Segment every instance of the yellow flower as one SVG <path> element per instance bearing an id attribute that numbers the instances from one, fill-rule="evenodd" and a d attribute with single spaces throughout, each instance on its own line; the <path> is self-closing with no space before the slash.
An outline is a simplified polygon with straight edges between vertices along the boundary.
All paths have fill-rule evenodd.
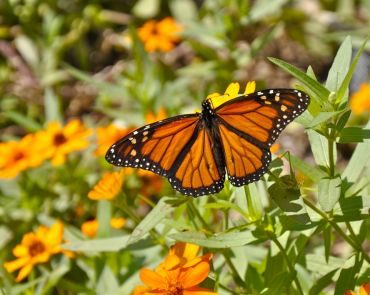
<path id="1" fill-rule="evenodd" d="M 86 148 L 89 144 L 87 138 L 92 132 L 91 130 L 86 128 L 79 120 L 75 119 L 70 121 L 63 127 L 61 126 L 59 122 L 50 122 L 47 126 L 46 130 L 40 133 L 39 144 L 48 148 L 51 153 L 51 161 L 53 166 L 57 166 L 63 164 L 66 160 L 66 156 L 70 153 L 74 151 L 78 151 Z"/>
<path id="2" fill-rule="evenodd" d="M 18 258 L 16 260 L 4 263 L 5 269 L 9 272 L 13 272 L 20 269 L 19 273 L 16 279 L 17 283 L 29 275 L 33 268 L 36 264 L 45 263 L 54 255 L 58 253 L 63 253 L 68 256 L 72 256 L 71 252 L 63 250 L 60 246 L 63 240 L 63 225 L 61 222 L 57 222 L 49 228 L 40 225 L 36 233 L 31 232 L 24 235 L 21 244 L 18 244 L 13 250 L 13 255 Z"/>
<path id="3" fill-rule="evenodd" d="M 368 83 L 363 83 L 362 85 L 361 83 L 359 90 L 353 94 L 352 95 L 350 101 L 351 108 L 354 113 L 354 114 L 358 115 L 366 111 L 370 112 L 370 84 Z"/>
<path id="4" fill-rule="evenodd" d="M 146 268 L 143 268 L 140 272 L 140 278 L 146 286 L 139 286 L 135 288 L 133 294 L 136 295 L 144 294 L 148 295 L 150 294 L 191 295 L 213 295 L 218 294 L 211 290 L 199 287 L 198 285 L 206 279 L 210 270 L 209 261 L 212 255 L 208 254 L 200 257 L 196 256 L 200 248 L 195 245 L 183 243 L 177 243 L 170 251 L 164 262 L 159 265 L 154 271 Z"/>
<path id="5" fill-rule="evenodd" d="M 105 155 L 106 152 L 110 146 L 123 137 L 133 130 L 131 129 L 133 128 L 120 128 L 113 124 L 111 124 L 105 127 L 99 127 L 96 129 L 97 139 L 97 146 L 98 146 L 94 153 L 97 156 Z"/>
<path id="6" fill-rule="evenodd" d="M 0 178 L 13 178 L 17 176 L 20 172 L 29 168 L 38 166 L 48 157 L 48 152 L 43 149 L 40 145 L 36 144 L 38 142 L 38 138 L 36 134 L 28 134 L 19 141 L 12 141 L 0 143 Z"/>
<path id="7" fill-rule="evenodd" d="M 96 236 L 99 226 L 98 220 L 97 219 L 93 219 L 85 222 L 81 225 L 81 230 L 83 234 L 90 238 L 94 238 Z M 124 218 L 120 217 L 115 217 L 117 218 L 111 218 L 110 222 L 110 226 L 115 229 L 119 229 L 123 227 L 125 225 L 126 221 Z"/>
<path id="8" fill-rule="evenodd" d="M 88 198 L 92 199 L 93 200 L 110 200 L 116 197 L 117 195 L 121 190 L 121 189 L 123 182 L 124 169 L 123 169 L 119 172 L 105 173 L 101 179 L 88 194 Z"/>
<path id="9" fill-rule="evenodd" d="M 167 17 L 160 21 L 151 20 L 146 22 L 138 31 L 138 35 L 141 40 L 144 44 L 145 50 L 149 52 L 160 51 L 166 52 L 170 51 L 175 47 L 176 43 L 180 41 L 178 34 L 183 30 L 183 27 L 179 24 L 171 17 Z"/>
<path id="10" fill-rule="evenodd" d="M 366 283 L 362 285 L 361 286 L 359 290 L 359 295 L 370 295 L 370 283 Z M 352 291 L 353 290 L 349 290 L 347 291 L 342 295 L 356 295 L 356 292 Z"/>
<path id="11" fill-rule="evenodd" d="M 236 82 L 233 83 L 229 84 L 223 95 L 222 95 L 218 93 L 213 93 L 207 96 L 207 100 L 208 98 L 210 100 L 213 107 L 214 108 L 216 108 L 222 104 L 242 94 L 239 94 L 240 85 Z M 255 90 L 256 85 L 255 81 L 252 81 L 247 83 L 245 90 L 243 94 L 247 95 L 254 92 Z"/>

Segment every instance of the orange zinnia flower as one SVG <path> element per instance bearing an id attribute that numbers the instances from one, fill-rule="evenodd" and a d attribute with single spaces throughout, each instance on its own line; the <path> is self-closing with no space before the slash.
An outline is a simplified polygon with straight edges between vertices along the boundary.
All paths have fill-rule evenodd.
<path id="1" fill-rule="evenodd" d="M 105 173 L 101 179 L 88 194 L 88 198 L 92 199 L 93 200 L 110 200 L 116 197 L 116 196 L 121 190 L 121 189 L 123 182 L 124 169 L 123 169 L 119 172 Z"/>
<path id="2" fill-rule="evenodd" d="M 94 238 L 96 236 L 99 226 L 98 220 L 97 219 L 93 219 L 85 222 L 81 225 L 81 230 L 83 234 L 90 238 Z M 115 229 L 119 229 L 123 227 L 125 225 L 126 221 L 124 218 L 120 217 L 115 217 L 117 218 L 111 218 L 110 222 L 110 226 Z"/>
<path id="3" fill-rule="evenodd" d="M 111 124 L 105 127 L 99 127 L 96 129 L 97 139 L 97 146 L 98 146 L 94 153 L 97 156 L 105 155 L 105 154 L 110 146 L 123 137 L 129 133 L 132 129 L 133 128 L 120 128 L 113 124 Z"/>
<path id="4" fill-rule="evenodd" d="M 359 90 L 352 95 L 350 101 L 351 108 L 354 113 L 354 114 L 358 115 L 366 111 L 370 111 L 370 84 L 368 83 L 363 83 L 362 85 L 361 83 Z"/>
<path id="5" fill-rule="evenodd" d="M 60 246 L 63 241 L 63 225 L 61 222 L 57 222 L 49 228 L 40 225 L 36 233 L 31 232 L 24 235 L 21 244 L 18 244 L 13 250 L 13 255 L 18 258 L 16 260 L 4 263 L 4 267 L 9 273 L 20 269 L 19 273 L 16 279 L 17 283 L 29 275 L 36 264 L 45 263 L 54 255 L 58 253 L 63 253 L 69 257 L 73 256 L 73 253 L 62 249 Z"/>
<path id="6" fill-rule="evenodd" d="M 366 283 L 362 285 L 361 286 L 359 290 L 359 295 L 370 295 L 370 283 Z M 347 291 L 342 295 L 356 295 L 356 292 L 352 291 L 353 290 L 349 290 Z"/>
<path id="7" fill-rule="evenodd" d="M 177 243 L 170 251 L 164 262 L 159 265 L 154 271 L 144 268 L 140 272 L 140 277 L 146 286 L 139 286 L 135 288 L 134 293 L 135 295 L 144 294 L 153 294 L 194 295 L 200 294 L 205 295 L 213 295 L 218 294 L 213 291 L 197 286 L 207 278 L 210 270 L 209 261 L 212 255 L 208 254 L 200 257 L 196 256 L 199 250 L 199 247 L 195 245 L 184 243 Z"/>
<path id="8" fill-rule="evenodd" d="M 146 22 L 138 31 L 138 37 L 142 40 L 144 44 L 145 50 L 149 52 L 160 51 L 166 52 L 170 51 L 175 47 L 176 43 L 180 41 L 178 34 L 183 30 L 183 27 L 179 24 L 171 17 L 167 17 L 160 21 L 151 20 Z"/>
<path id="9" fill-rule="evenodd" d="M 19 141 L 12 141 L 0 143 L 0 178 L 13 178 L 17 176 L 20 172 L 29 168 L 39 166 L 48 156 L 48 152 L 43 149 L 38 143 L 38 137 L 34 134 L 28 134 Z"/>
<path id="10" fill-rule="evenodd" d="M 85 148 L 89 145 L 87 138 L 93 131 L 89 129 L 87 129 L 79 120 L 75 119 L 70 121 L 63 127 L 61 126 L 59 122 L 50 122 L 47 126 L 46 130 L 39 133 L 39 144 L 48 148 L 51 153 L 51 161 L 53 166 L 57 166 L 62 164 L 66 161 L 66 157 L 70 152 L 81 150 Z"/>

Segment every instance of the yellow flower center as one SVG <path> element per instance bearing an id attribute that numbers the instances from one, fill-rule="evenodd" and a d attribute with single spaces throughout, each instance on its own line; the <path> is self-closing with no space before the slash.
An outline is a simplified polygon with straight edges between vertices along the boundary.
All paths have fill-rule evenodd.
<path id="1" fill-rule="evenodd" d="M 34 241 L 32 245 L 30 245 L 29 250 L 29 254 L 34 257 L 44 252 L 45 252 L 46 249 L 44 244 L 40 241 Z"/>
<path id="2" fill-rule="evenodd" d="M 60 145 L 64 144 L 67 140 L 63 133 L 57 133 L 56 135 L 55 133 L 54 140 L 54 144 L 56 145 Z"/>

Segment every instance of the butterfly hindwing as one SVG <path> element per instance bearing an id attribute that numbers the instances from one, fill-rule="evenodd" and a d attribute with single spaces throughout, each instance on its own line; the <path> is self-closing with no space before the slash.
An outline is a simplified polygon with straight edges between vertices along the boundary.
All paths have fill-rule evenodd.
<path id="1" fill-rule="evenodd" d="M 208 132 L 201 122 L 198 126 L 198 130 L 194 134 L 193 138 L 186 149 L 185 148 L 172 169 L 169 180 L 174 189 L 178 190 L 182 193 L 186 195 L 198 196 L 208 194 L 216 193 L 222 190 L 224 186 L 225 169 L 223 162 L 220 158 L 221 151 L 216 147 L 218 146 Z"/>
<path id="2" fill-rule="evenodd" d="M 309 97 L 303 92 L 291 89 L 270 89 L 239 97 L 229 101 L 216 108 L 218 122 L 229 179 L 233 185 L 240 186 L 258 180 L 266 171 L 271 160 L 270 147 L 287 124 L 289 123 L 306 109 L 309 103 Z"/>

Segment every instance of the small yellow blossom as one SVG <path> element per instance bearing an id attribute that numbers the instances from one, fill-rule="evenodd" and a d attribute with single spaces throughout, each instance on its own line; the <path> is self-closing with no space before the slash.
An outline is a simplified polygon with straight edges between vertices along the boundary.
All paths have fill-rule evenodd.
<path id="1" fill-rule="evenodd" d="M 50 122 L 47 126 L 46 130 L 40 133 L 39 141 L 38 144 L 45 147 L 48 147 L 48 149 L 51 153 L 51 161 L 53 166 L 57 166 L 63 164 L 66 160 L 66 156 L 70 153 L 74 151 L 78 151 L 86 148 L 89 144 L 87 138 L 93 131 L 89 129 L 87 129 L 79 120 L 75 119 L 70 121 L 63 127 L 61 126 L 59 122 Z"/>
<path id="2" fill-rule="evenodd" d="M 134 289 L 133 295 L 150 294 L 165 294 L 188 295 L 196 295 L 200 294 L 205 295 L 213 295 L 218 294 L 211 290 L 197 286 L 206 279 L 210 270 L 209 262 L 212 256 L 208 254 L 198 257 L 197 254 L 200 248 L 195 245 L 184 243 L 177 243 L 170 251 L 168 256 L 165 259 L 154 271 L 146 268 L 143 268 L 140 272 L 140 279 L 144 282 L 145 286 L 139 286 Z"/>
<path id="3" fill-rule="evenodd" d="M 239 92 L 240 87 L 239 83 L 235 82 L 234 83 L 230 83 L 225 91 L 226 92 L 222 95 L 218 93 L 213 93 L 207 96 L 207 100 L 208 98 L 210 100 L 213 107 L 214 108 L 216 108 L 222 104 L 240 95 Z M 254 92 L 255 90 L 256 85 L 255 81 L 252 81 L 247 83 L 245 90 L 243 94 L 247 95 Z"/>
<path id="4" fill-rule="evenodd" d="M 105 155 L 106 152 L 110 146 L 123 137 L 133 130 L 131 129 L 133 128 L 120 128 L 113 124 L 111 124 L 105 127 L 99 127 L 96 129 L 97 141 L 97 148 L 94 153 L 94 155 L 98 156 Z"/>
<path id="5" fill-rule="evenodd" d="M 49 156 L 48 151 L 43 149 L 38 143 L 38 136 L 35 134 L 28 134 L 19 141 L 11 141 L 0 143 L 0 178 L 5 178 L 7 179 L 16 177 L 20 172 L 32 167 L 40 166 L 44 160 Z"/>
<path id="6" fill-rule="evenodd" d="M 350 105 L 352 110 L 354 114 L 359 115 L 364 112 L 370 112 L 370 83 L 363 83 L 362 85 L 361 83 L 359 90 L 352 95 L 350 101 Z"/>
<path id="7" fill-rule="evenodd" d="M 63 225 L 61 222 L 57 222 L 49 228 L 41 225 L 35 233 L 31 232 L 24 235 L 21 244 L 18 244 L 13 250 L 13 255 L 18 258 L 16 260 L 4 263 L 5 269 L 9 272 L 13 272 L 20 269 L 16 281 L 18 282 L 22 280 L 30 274 L 34 266 L 37 264 L 45 263 L 50 260 L 51 256 L 59 253 L 63 253 L 70 257 L 73 255 L 71 252 L 63 250 L 60 246 L 63 241 Z"/>
<path id="8" fill-rule="evenodd" d="M 159 51 L 166 52 L 171 51 L 180 40 L 179 34 L 184 28 L 179 24 L 171 17 L 167 17 L 159 21 L 151 20 L 146 22 L 138 31 L 138 35 L 141 40 L 144 44 L 145 50 L 149 52 Z"/>
<path id="9" fill-rule="evenodd" d="M 88 194 L 88 198 L 92 199 L 93 200 L 110 200 L 116 197 L 117 195 L 121 190 L 121 189 L 123 182 L 124 169 L 123 169 L 119 172 L 105 173 L 101 179 Z"/>

